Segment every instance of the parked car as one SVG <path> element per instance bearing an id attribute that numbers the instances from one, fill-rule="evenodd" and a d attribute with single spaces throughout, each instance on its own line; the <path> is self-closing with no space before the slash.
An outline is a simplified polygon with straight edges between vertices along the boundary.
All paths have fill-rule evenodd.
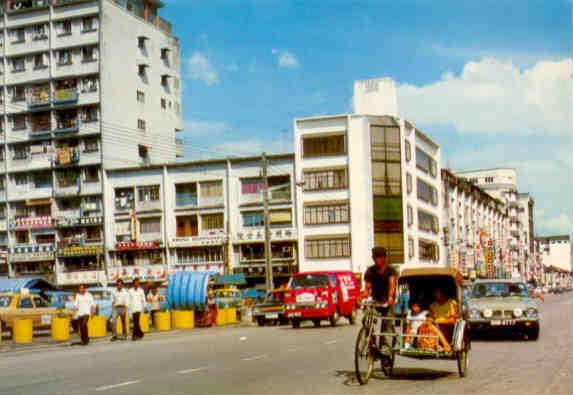
<path id="1" fill-rule="evenodd" d="M 533 340 L 538 340 L 540 329 L 540 319 L 537 302 L 530 295 L 526 284 L 520 281 L 512 280 L 477 280 L 474 285 L 468 305 L 467 318 L 472 332 L 483 331 L 498 331 L 503 330 L 523 333 Z"/>
<path id="2" fill-rule="evenodd" d="M 2 331 L 6 329 L 12 329 L 16 319 L 31 319 L 34 328 L 50 328 L 52 319 L 60 311 L 58 308 L 51 306 L 49 302 L 41 296 L 37 294 L 21 293 L 0 293 L 0 326 Z"/>
<path id="3" fill-rule="evenodd" d="M 315 272 L 303 272 L 295 274 L 290 278 L 284 298 L 286 317 L 291 320 L 293 328 L 298 328 L 303 321 L 310 320 L 317 328 L 323 320 L 328 320 L 332 326 L 336 325 L 341 316 L 347 318 L 351 324 L 355 324 L 360 287 L 358 280 L 351 271 L 317 271 Z"/>
<path id="4" fill-rule="evenodd" d="M 284 297 L 285 289 L 277 289 L 268 293 L 265 299 L 255 304 L 252 309 L 252 313 L 253 321 L 256 322 L 259 326 L 263 326 L 267 324 L 285 324 L 289 322 L 284 312 Z"/>

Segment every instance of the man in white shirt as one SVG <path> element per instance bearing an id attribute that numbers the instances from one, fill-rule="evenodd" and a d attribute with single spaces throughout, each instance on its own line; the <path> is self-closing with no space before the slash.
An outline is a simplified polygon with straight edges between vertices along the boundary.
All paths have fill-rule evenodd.
<path id="1" fill-rule="evenodd" d="M 135 341 L 143 338 L 144 334 L 140 326 L 140 318 L 141 314 L 144 310 L 146 305 L 146 299 L 144 291 L 140 285 L 139 279 L 133 279 L 133 286 L 130 290 L 130 306 L 132 314 L 133 328 L 133 333 L 132 340 Z"/>
<path id="2" fill-rule="evenodd" d="M 155 314 L 161 310 L 161 306 L 164 300 L 163 295 L 159 294 L 157 288 L 158 287 L 153 287 L 147 296 L 147 301 L 150 306 L 151 310 L 151 317 L 152 325 L 155 325 Z"/>
<path id="3" fill-rule="evenodd" d="M 89 343 L 88 328 L 88 322 L 91 315 L 95 309 L 95 303 L 93 297 L 90 293 L 86 291 L 86 287 L 83 284 L 79 286 L 79 291 L 75 298 L 74 304 L 74 308 L 78 317 L 81 342 L 82 345 L 86 345 Z"/>
<path id="4" fill-rule="evenodd" d="M 112 324 L 112 331 L 113 335 L 111 339 L 113 341 L 118 340 L 117 327 L 117 319 L 119 318 L 122 323 L 122 334 L 121 339 L 126 341 L 128 332 L 127 323 L 127 319 L 128 307 L 130 303 L 130 293 L 124 286 L 123 279 L 117 279 L 117 286 L 116 290 L 112 293 L 112 311 L 113 315 Z"/>

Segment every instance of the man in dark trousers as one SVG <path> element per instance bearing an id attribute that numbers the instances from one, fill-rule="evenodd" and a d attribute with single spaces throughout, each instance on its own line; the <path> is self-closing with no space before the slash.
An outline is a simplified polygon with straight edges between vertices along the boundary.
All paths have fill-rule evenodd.
<path id="1" fill-rule="evenodd" d="M 79 286 L 79 291 L 75 298 L 74 305 L 78 318 L 79 324 L 79 328 L 81 340 L 81 345 L 86 345 L 89 343 L 88 328 L 88 323 L 89 319 L 95 308 L 95 303 L 93 297 L 90 293 L 86 291 L 86 287 L 83 284 Z"/>
<path id="2" fill-rule="evenodd" d="M 144 291 L 141 287 L 139 279 L 133 279 L 133 286 L 130 291 L 130 306 L 132 313 L 133 329 L 133 333 L 132 340 L 135 341 L 143 338 L 144 334 L 141 328 L 140 323 L 140 315 L 144 312 L 146 304 L 146 299 Z"/>

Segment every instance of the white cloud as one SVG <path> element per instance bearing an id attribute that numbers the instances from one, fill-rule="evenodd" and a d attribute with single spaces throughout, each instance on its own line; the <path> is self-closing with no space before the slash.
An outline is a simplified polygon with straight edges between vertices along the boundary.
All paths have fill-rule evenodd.
<path id="1" fill-rule="evenodd" d="M 214 152 L 219 152 L 223 155 L 228 156 L 238 156 L 259 155 L 263 152 L 269 154 L 290 152 L 291 148 L 290 145 L 290 141 L 281 141 L 281 139 L 270 141 L 253 138 L 254 139 L 234 140 L 227 141 L 218 144 L 212 145 L 209 149 Z"/>
<path id="2" fill-rule="evenodd" d="M 445 73 L 438 81 L 420 86 L 401 84 L 398 89 L 400 107 L 404 116 L 418 124 L 431 125 L 439 125 L 452 124 L 458 131 L 480 133 L 542 134 L 565 135 L 572 133 L 573 77 L 573 61 L 569 59 L 558 61 L 541 61 L 526 69 L 521 69 L 510 62 L 503 62 L 489 57 L 477 62 L 472 61 L 465 64 L 460 74 Z"/>
<path id="3" fill-rule="evenodd" d="M 538 209 L 535 213 L 535 220 L 536 234 L 545 235 L 554 235 L 573 234 L 573 222 L 570 217 L 566 214 L 562 212 L 557 215 L 558 216 L 548 217 L 546 216 L 544 210 Z"/>
<path id="4" fill-rule="evenodd" d="M 228 127 L 226 123 L 222 121 L 201 120 L 197 119 L 190 120 L 186 120 L 184 123 L 184 129 L 185 133 L 189 135 L 194 137 L 201 136 L 215 136 L 220 135 L 228 131 Z"/>
<path id="5" fill-rule="evenodd" d="M 187 64 L 189 73 L 192 79 L 196 79 L 201 81 L 210 86 L 219 83 L 219 75 L 217 71 L 209 61 L 202 53 L 198 52 L 194 52 L 188 60 Z"/>
<path id="6" fill-rule="evenodd" d="M 276 49 L 272 49 L 272 53 L 276 58 L 279 66 L 285 68 L 298 68 L 300 64 L 296 55 L 290 52 L 282 50 Z"/>

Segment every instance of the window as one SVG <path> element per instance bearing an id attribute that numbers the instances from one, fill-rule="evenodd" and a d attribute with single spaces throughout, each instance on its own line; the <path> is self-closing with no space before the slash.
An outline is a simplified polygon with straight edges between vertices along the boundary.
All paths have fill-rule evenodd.
<path id="1" fill-rule="evenodd" d="M 270 226 L 273 228 L 288 227 L 292 226 L 292 213 L 290 209 L 283 210 L 274 210 L 269 213 L 269 218 Z"/>
<path id="2" fill-rule="evenodd" d="M 435 216 L 421 210 L 418 210 L 418 230 L 424 231 L 436 234 L 438 233 L 438 220 Z"/>
<path id="3" fill-rule="evenodd" d="M 437 205 L 438 195 L 436 189 L 419 178 L 417 178 L 417 198 L 427 203 L 431 203 L 433 205 Z"/>
<path id="4" fill-rule="evenodd" d="M 419 148 L 416 148 L 416 164 L 419 169 L 428 174 L 434 177 L 437 175 L 437 165 L 435 160 L 429 155 Z"/>
<path id="5" fill-rule="evenodd" d="M 97 167 L 87 167 L 89 168 L 85 168 L 84 174 L 85 178 L 85 182 L 98 182 L 99 180 L 99 172 Z"/>
<path id="6" fill-rule="evenodd" d="M 86 17 L 82 19 L 82 32 L 86 33 L 87 32 L 92 32 L 97 30 L 97 19 L 94 17 Z"/>
<path id="7" fill-rule="evenodd" d="M 138 39 L 138 48 L 142 50 L 145 50 L 146 48 L 146 42 L 147 38 L 144 36 L 139 36 Z"/>
<path id="8" fill-rule="evenodd" d="M 25 28 L 17 28 L 19 29 L 14 29 L 10 31 L 11 40 L 12 44 L 21 43 L 25 42 Z"/>
<path id="9" fill-rule="evenodd" d="M 18 308 L 34 308 L 31 297 L 22 297 L 18 302 Z"/>
<path id="10" fill-rule="evenodd" d="M 13 115 L 12 117 L 13 125 L 13 130 L 22 130 L 27 128 L 27 120 L 25 115 L 21 114 L 17 115 Z"/>
<path id="11" fill-rule="evenodd" d="M 43 172 L 41 173 L 37 173 L 33 175 L 33 180 L 34 188 L 48 188 L 52 187 L 52 177 L 51 173 L 47 172 Z"/>
<path id="12" fill-rule="evenodd" d="M 346 153 L 345 142 L 345 135 L 335 135 L 333 136 L 307 137 L 303 137 L 303 158 L 308 158 L 326 156 L 344 155 Z"/>
<path id="13" fill-rule="evenodd" d="M 26 90 L 24 86 L 20 85 L 12 87 L 12 101 L 15 102 L 25 101 L 26 99 Z"/>
<path id="14" fill-rule="evenodd" d="M 306 191 L 332 190 L 337 189 L 343 189 L 347 188 L 347 173 L 346 169 L 330 169 L 332 170 L 310 171 L 305 171 L 303 176 L 304 178 L 304 183 L 303 190 Z"/>
<path id="15" fill-rule="evenodd" d="M 140 77 L 145 77 L 146 73 L 146 68 L 149 67 L 145 64 L 139 64 L 138 67 L 138 73 Z"/>
<path id="16" fill-rule="evenodd" d="M 419 257 L 421 260 L 436 261 L 439 259 L 439 249 L 437 244 L 427 241 L 423 240 L 419 240 L 418 245 L 419 253 Z"/>
<path id="17" fill-rule="evenodd" d="M 197 206 L 197 185 L 194 183 L 187 184 L 176 184 L 175 188 L 176 198 L 176 207 L 189 206 Z"/>
<path id="18" fill-rule="evenodd" d="M 83 77 L 81 80 L 81 91 L 82 93 L 95 92 L 98 90 L 98 80 L 97 76 L 89 76 L 87 77 Z"/>
<path id="19" fill-rule="evenodd" d="M 25 57 L 15 57 L 13 58 L 12 59 L 12 71 L 15 72 L 21 72 L 25 71 Z"/>
<path id="20" fill-rule="evenodd" d="M 144 145 L 138 145 L 138 151 L 140 159 L 141 159 L 145 162 L 148 162 L 149 160 L 149 154 L 148 147 Z"/>
<path id="21" fill-rule="evenodd" d="M 99 151 L 99 147 L 98 140 L 97 138 L 90 138 L 92 139 L 88 139 L 84 140 L 84 153 L 90 153 L 97 152 Z"/>
<path id="22" fill-rule="evenodd" d="M 167 105 L 166 104 L 166 100 L 165 98 L 161 98 L 161 100 L 160 104 L 162 109 L 166 109 Z"/>
<path id="23" fill-rule="evenodd" d="M 401 196 L 401 174 L 400 131 L 398 127 L 391 126 L 391 127 L 373 125 L 371 128 L 371 144 L 372 166 L 372 176 L 373 194 L 377 196 Z"/>
<path id="24" fill-rule="evenodd" d="M 411 146 L 408 140 L 406 140 L 405 143 L 405 158 L 407 162 L 410 162 L 411 158 Z"/>
<path id="25" fill-rule="evenodd" d="M 83 108 L 81 113 L 82 115 L 82 121 L 86 123 L 95 122 L 99 121 L 98 120 L 98 107 L 96 106 L 90 106 Z"/>
<path id="26" fill-rule="evenodd" d="M 412 191 L 413 184 L 412 183 L 412 177 L 410 173 L 406 173 L 406 180 L 407 188 L 407 192 L 409 195 Z"/>
<path id="27" fill-rule="evenodd" d="M 223 188 L 222 181 L 209 181 L 207 182 L 202 182 L 198 185 L 200 185 L 200 194 L 201 198 L 215 198 L 222 197 L 223 193 Z"/>
<path id="28" fill-rule="evenodd" d="M 161 219 L 159 218 L 147 218 L 145 219 L 141 219 L 140 222 L 140 233 L 143 234 L 148 234 L 161 233 Z"/>
<path id="29" fill-rule="evenodd" d="M 21 186 L 29 184 L 28 183 L 28 178 L 26 174 L 18 174 L 14 176 L 14 181 L 17 186 Z"/>
<path id="30" fill-rule="evenodd" d="M 408 256 L 409 258 L 413 258 L 414 256 L 414 241 L 412 238 L 408 238 Z"/>
<path id="31" fill-rule="evenodd" d="M 72 34 L 72 21 L 70 20 L 63 20 L 57 25 L 57 29 L 58 33 L 59 36 L 70 35 Z"/>
<path id="32" fill-rule="evenodd" d="M 246 212 L 242 214 L 243 222 L 243 227 L 263 227 L 264 225 L 264 216 L 263 212 Z"/>
<path id="33" fill-rule="evenodd" d="M 170 62 L 169 61 L 169 48 L 161 48 L 161 56 L 160 54 L 161 60 L 162 60 L 166 63 Z"/>
<path id="34" fill-rule="evenodd" d="M 147 130 L 146 129 L 146 121 L 141 119 L 138 119 L 137 124 L 138 130 L 143 131 Z"/>
<path id="35" fill-rule="evenodd" d="M 325 239 L 310 239 L 305 240 L 305 257 L 311 259 L 331 258 L 350 257 L 350 240 L 348 236 L 344 237 L 340 237 Z"/>
<path id="36" fill-rule="evenodd" d="M 407 225 L 409 226 L 413 225 L 413 210 L 411 206 L 407 206 Z"/>
<path id="37" fill-rule="evenodd" d="M 486 177 L 485 177 L 484 181 L 486 182 L 484 183 L 493 183 L 494 181 L 494 177 L 490 176 Z"/>
<path id="38" fill-rule="evenodd" d="M 86 63 L 87 62 L 92 62 L 97 61 L 97 48 L 95 47 L 85 47 L 83 48 L 82 49 L 82 62 Z"/>
<path id="39" fill-rule="evenodd" d="M 176 233 L 177 237 L 192 237 L 198 235 L 198 227 L 197 216 L 193 215 L 194 216 L 178 216 L 176 220 L 177 228 Z"/>
<path id="40" fill-rule="evenodd" d="M 259 178 L 250 178 L 248 179 L 241 179 L 241 194 L 246 195 L 260 194 L 263 187 L 263 183 L 261 179 Z"/>
<path id="41" fill-rule="evenodd" d="M 224 229 L 224 217 L 222 213 L 220 214 L 210 214 L 202 215 L 201 218 L 201 222 L 202 230 L 207 230 Z"/>
<path id="42" fill-rule="evenodd" d="M 304 221 L 305 225 L 330 224 L 348 223 L 350 218 L 349 211 L 349 206 L 347 202 L 343 203 L 328 204 L 316 205 L 309 205 L 304 207 Z"/>
<path id="43" fill-rule="evenodd" d="M 145 103 L 145 96 L 144 92 L 140 91 L 137 91 L 136 96 L 137 102 L 140 103 Z"/>
<path id="44" fill-rule="evenodd" d="M 41 297 L 37 296 L 34 296 L 33 300 L 36 308 L 45 308 L 50 307 L 47 301 Z"/>
<path id="45" fill-rule="evenodd" d="M 72 54 L 71 50 L 60 50 L 58 53 L 58 65 L 71 65 L 72 63 Z"/>
<path id="46" fill-rule="evenodd" d="M 168 84 L 169 79 L 169 75 L 162 75 L 161 78 L 161 86 L 163 86 L 165 88 L 169 88 L 169 82 Z"/>
<path id="47" fill-rule="evenodd" d="M 152 186 L 148 186 L 138 187 L 138 202 L 142 202 L 159 201 L 160 197 L 160 189 L 159 185 L 154 185 Z"/>
<path id="48" fill-rule="evenodd" d="M 35 54 L 34 57 L 34 69 L 41 69 L 46 68 L 48 67 L 47 62 L 47 58 L 46 54 L 42 54 L 44 53 L 40 54 Z"/>
<path id="49" fill-rule="evenodd" d="M 121 188 L 115 190 L 115 205 L 117 210 L 128 210 L 133 208 L 134 198 L 134 193 L 133 188 Z"/>
<path id="50" fill-rule="evenodd" d="M 97 227 L 89 227 L 87 228 L 86 229 L 86 241 L 93 242 L 97 242 L 101 241 L 102 235 L 101 230 Z"/>
<path id="51" fill-rule="evenodd" d="M 46 31 L 46 25 L 44 24 L 37 24 L 39 25 L 34 25 L 32 31 L 32 39 L 35 40 L 44 40 L 48 38 Z"/>

